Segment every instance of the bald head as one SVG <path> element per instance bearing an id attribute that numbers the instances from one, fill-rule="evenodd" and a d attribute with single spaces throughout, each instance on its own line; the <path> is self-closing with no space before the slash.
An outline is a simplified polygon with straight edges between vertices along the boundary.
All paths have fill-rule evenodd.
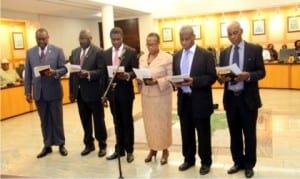
<path id="1" fill-rule="evenodd" d="M 81 29 L 79 36 L 79 40 L 81 48 L 85 49 L 89 47 L 91 43 L 92 37 L 90 30 L 86 29 L 82 30 Z"/>
<path id="2" fill-rule="evenodd" d="M 232 44 L 237 45 L 242 41 L 243 28 L 242 30 L 240 23 L 236 21 L 234 21 L 230 23 L 227 28 L 228 39 L 230 40 Z"/>
<path id="3" fill-rule="evenodd" d="M 188 25 L 184 26 L 182 26 L 180 30 L 180 34 L 185 33 L 185 34 L 194 35 L 193 29 L 192 26 Z"/>
<path id="4" fill-rule="evenodd" d="M 238 21 L 234 21 L 232 22 L 228 25 L 227 29 L 232 29 L 233 28 L 242 30 L 240 23 Z"/>
<path id="5" fill-rule="evenodd" d="M 192 26 L 189 25 L 181 27 L 180 32 L 180 40 L 182 47 L 186 50 L 190 49 L 194 44 L 195 37 Z"/>

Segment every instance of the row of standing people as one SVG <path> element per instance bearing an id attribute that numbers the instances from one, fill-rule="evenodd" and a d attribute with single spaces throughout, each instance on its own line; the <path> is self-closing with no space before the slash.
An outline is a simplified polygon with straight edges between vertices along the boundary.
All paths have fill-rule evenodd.
<path id="1" fill-rule="evenodd" d="M 171 122 L 172 110 L 172 84 L 177 90 L 177 112 L 180 119 L 182 146 L 184 161 L 179 167 L 179 171 L 184 171 L 195 165 L 197 150 L 201 163 L 199 174 L 204 175 L 209 173 L 212 162 L 212 157 L 210 123 L 210 117 L 213 112 L 212 85 L 218 78 L 220 83 L 225 83 L 223 102 L 227 118 L 231 140 L 230 145 L 231 152 L 234 163 L 233 167 L 228 170 L 229 175 L 245 168 L 245 177 L 252 177 L 254 173 L 253 169 L 256 162 L 256 124 L 258 109 L 261 105 L 258 86 L 258 81 L 265 76 L 261 47 L 247 42 L 242 39 L 243 30 L 238 22 L 233 22 L 228 27 L 228 37 L 232 44 L 221 53 L 220 58 L 221 66 L 237 63 L 243 72 L 234 78 L 227 76 L 217 76 L 213 57 L 211 53 L 195 44 L 195 36 L 191 26 L 183 26 L 179 33 L 182 49 L 172 56 L 159 49 L 159 35 L 155 33 L 150 33 L 146 40 L 149 53 L 142 56 L 138 62 L 136 50 L 123 44 L 123 31 L 119 28 L 113 28 L 110 33 L 112 47 L 107 50 L 103 51 L 91 44 L 91 37 L 90 32 L 85 30 L 81 31 L 79 37 L 80 47 L 72 51 L 71 64 L 82 64 L 82 72 L 70 75 L 70 101 L 77 101 L 80 116 L 84 132 L 84 140 L 85 148 L 80 155 L 86 155 L 95 150 L 92 125 L 94 126 L 95 136 L 99 144 L 99 150 L 98 157 L 106 156 L 106 142 L 107 136 L 104 118 L 103 106 L 107 102 L 101 103 L 100 99 L 108 83 L 106 65 L 118 65 L 120 53 L 122 54 L 120 65 L 125 67 L 125 73 L 116 75 L 114 91 L 109 91 L 107 95 L 114 121 L 117 142 L 114 153 L 106 157 L 107 160 L 117 159 L 119 150 L 120 157 L 127 153 L 127 163 L 134 161 L 134 133 L 132 111 L 134 96 L 132 81 L 135 76 L 132 68 L 147 68 L 151 71 L 152 79 L 144 81 L 138 80 L 141 87 L 142 111 L 147 141 L 150 151 L 144 162 L 150 162 L 156 155 L 158 150 L 163 150 L 160 162 L 164 166 L 168 161 L 169 153 L 168 149 L 172 143 L 172 126 Z M 63 133 L 61 95 L 61 87 L 59 83 L 59 77 L 66 73 L 61 56 L 62 50 L 42 42 L 48 42 L 48 32 L 44 29 L 39 29 L 36 34 L 38 46 L 28 50 L 27 55 L 25 85 L 27 100 L 32 102 L 30 86 L 34 86 L 34 97 L 41 120 L 44 143 L 44 147 L 38 158 L 43 157 L 52 151 L 51 145 L 60 145 L 59 150 L 62 155 L 67 155 L 67 151 L 64 146 L 65 141 Z M 45 63 L 50 64 L 52 69 L 39 78 L 33 78 L 35 83 L 31 84 L 32 69 L 36 66 Z M 170 75 L 188 75 L 184 82 L 170 84 L 166 77 Z M 38 56 L 43 47 L 48 47 L 46 62 Z M 198 141 L 198 151 L 196 146 Z"/>

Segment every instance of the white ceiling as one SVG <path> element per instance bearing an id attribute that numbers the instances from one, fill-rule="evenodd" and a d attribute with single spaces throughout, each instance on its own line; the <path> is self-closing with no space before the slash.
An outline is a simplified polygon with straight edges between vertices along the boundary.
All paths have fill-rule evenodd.
<path id="1" fill-rule="evenodd" d="M 141 16 L 141 15 L 150 14 L 155 18 L 175 17 L 206 14 L 217 13 L 222 13 L 238 11 L 261 9 L 270 7 L 279 8 L 282 6 L 290 5 L 294 5 L 299 8 L 300 0 L 148 0 L 150 1 L 142 0 L 1 0 L 1 9 L 6 10 L 40 14 L 73 18 L 92 19 L 101 18 L 94 15 L 100 12 L 103 5 L 114 5 L 114 15 L 115 19 L 123 19 Z"/>

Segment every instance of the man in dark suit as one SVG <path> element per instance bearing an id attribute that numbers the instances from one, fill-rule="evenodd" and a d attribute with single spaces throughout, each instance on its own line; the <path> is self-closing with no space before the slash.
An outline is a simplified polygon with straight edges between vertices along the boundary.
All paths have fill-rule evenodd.
<path id="1" fill-rule="evenodd" d="M 65 140 L 63 123 L 62 102 L 63 95 L 61 82 L 60 78 L 67 73 L 67 69 L 65 67 L 65 58 L 62 49 L 48 43 L 49 36 L 47 30 L 43 28 L 41 28 L 36 31 L 36 36 L 37 46 L 34 47 L 28 50 L 26 55 L 25 78 L 25 84 L 24 82 L 26 99 L 30 104 L 34 98 L 40 118 L 43 137 L 44 147 L 41 152 L 37 155 L 37 159 L 43 157 L 52 152 L 52 145 L 59 145 L 59 151 L 62 156 L 66 156 L 68 153 L 65 147 Z M 36 73 L 38 66 L 50 65 L 50 68 L 40 73 Z M 33 92 L 33 98 L 32 95 L 32 90 Z"/>
<path id="2" fill-rule="evenodd" d="M 265 71 L 262 54 L 262 47 L 247 42 L 242 39 L 243 30 L 238 22 L 232 22 L 228 27 L 227 31 L 229 40 L 231 41 L 232 45 L 220 53 L 220 66 L 226 66 L 235 63 L 238 65 L 242 72 L 242 73 L 235 77 L 231 77 L 227 75 L 220 75 L 219 80 L 225 83 L 223 100 L 224 108 L 226 111 L 227 120 L 231 139 L 230 145 L 232 157 L 235 165 L 228 170 L 228 174 L 236 173 L 241 169 L 245 169 L 245 176 L 249 178 L 254 175 L 253 168 L 256 162 L 256 124 L 258 113 L 258 108 L 262 105 L 259 93 L 258 80 L 262 79 L 265 75 Z"/>
<path id="3" fill-rule="evenodd" d="M 119 155 L 124 156 L 126 150 L 127 154 L 127 162 L 130 163 L 134 160 L 133 152 L 134 138 L 134 129 L 132 112 L 133 108 L 134 94 L 132 79 L 136 77 L 133 71 L 133 68 L 138 68 L 138 64 L 137 53 L 134 49 L 124 44 L 123 43 L 123 32 L 121 28 L 115 26 L 110 32 L 110 36 L 113 47 L 109 48 L 104 52 L 105 60 L 107 66 L 117 66 L 124 67 L 125 73 L 117 73 L 114 83 L 117 85 L 115 87 L 111 87 L 108 96 L 111 112 L 113 116 L 114 121 L 117 144 L 115 146 L 115 152 L 106 158 L 109 160 L 116 159 L 118 156 L 118 148 L 119 150 Z"/>
<path id="4" fill-rule="evenodd" d="M 103 106 L 101 102 L 101 97 L 104 91 L 105 86 L 106 78 L 105 62 L 103 58 L 103 52 L 100 48 L 96 46 L 91 43 L 92 38 L 90 30 L 82 30 L 79 35 L 79 40 L 80 46 L 72 51 L 70 58 L 70 64 L 81 65 L 81 71 L 76 73 L 71 73 L 69 82 L 70 88 L 70 100 L 73 101 L 77 100 L 78 109 L 82 125 L 84 132 L 84 139 L 83 139 L 85 146 L 84 150 L 80 154 L 84 156 L 95 150 L 93 132 L 93 127 L 94 125 L 95 137 L 99 143 L 99 149 L 98 156 L 102 157 L 106 155 L 106 144 L 107 134 L 106 127 L 104 119 L 104 110 Z"/>
<path id="5" fill-rule="evenodd" d="M 191 26 L 183 26 L 180 31 L 180 41 L 183 49 L 176 53 L 173 58 L 173 75 L 188 75 L 184 82 L 173 84 L 178 88 L 178 93 L 177 95 L 178 99 L 177 103 L 178 113 L 180 120 L 182 139 L 182 151 L 184 158 L 184 163 L 179 166 L 179 170 L 183 171 L 195 165 L 196 144 L 195 129 L 196 129 L 198 140 L 198 151 L 201 161 L 200 174 L 204 175 L 208 173 L 212 164 L 210 116 L 213 112 L 213 108 L 212 91 L 211 86 L 217 79 L 214 60 L 212 54 L 206 50 L 198 46 L 194 43 L 195 35 Z"/>

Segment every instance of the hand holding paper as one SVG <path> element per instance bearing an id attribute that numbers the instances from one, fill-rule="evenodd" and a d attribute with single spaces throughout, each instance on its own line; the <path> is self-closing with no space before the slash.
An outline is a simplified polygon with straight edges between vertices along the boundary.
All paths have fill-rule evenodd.
<path id="1" fill-rule="evenodd" d="M 36 77 L 40 77 L 42 75 L 46 75 L 46 72 L 50 70 L 50 68 L 51 70 L 50 65 L 44 65 L 42 66 L 38 66 L 34 67 L 34 76 Z"/>
<path id="2" fill-rule="evenodd" d="M 144 69 L 146 68 L 142 69 L 133 68 L 133 70 L 136 75 L 138 79 L 152 79 L 151 73 L 149 69 Z"/>
<path id="3" fill-rule="evenodd" d="M 79 65 L 72 64 L 68 64 L 67 66 L 66 64 L 67 70 L 68 68 L 69 73 L 74 73 L 82 71 L 81 70 L 81 66 Z"/>
<path id="4" fill-rule="evenodd" d="M 217 75 L 219 76 L 219 80 L 222 82 L 226 82 L 231 80 L 238 81 L 244 81 L 249 79 L 250 73 L 248 72 L 242 72 L 236 64 L 232 64 L 232 65 L 221 67 L 216 67 Z"/>
<path id="5" fill-rule="evenodd" d="M 117 66 L 107 66 L 107 69 L 109 78 L 112 78 L 115 72 L 116 73 L 124 73 L 125 71 L 124 66 L 119 66 L 118 71 L 117 70 Z"/>
<path id="6" fill-rule="evenodd" d="M 81 70 L 78 74 L 80 78 L 87 78 L 89 74 L 89 71 L 85 70 Z"/>
<path id="7" fill-rule="evenodd" d="M 175 75 L 173 76 L 167 76 L 167 78 L 170 82 L 175 83 L 181 83 L 185 81 L 185 80 L 189 78 L 189 76 L 187 75 Z"/>
<path id="8" fill-rule="evenodd" d="M 228 66 L 220 67 L 216 67 L 217 74 L 220 75 L 229 75 L 231 74 L 236 76 L 242 73 L 242 72 L 236 64 L 235 63 L 233 64 Z"/>

